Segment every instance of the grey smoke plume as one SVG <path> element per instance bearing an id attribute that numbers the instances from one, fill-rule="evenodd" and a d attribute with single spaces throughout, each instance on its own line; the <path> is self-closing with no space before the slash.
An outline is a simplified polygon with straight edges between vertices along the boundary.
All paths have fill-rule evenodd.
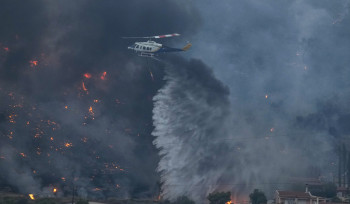
<path id="1" fill-rule="evenodd" d="M 205 196 L 210 192 L 216 189 L 216 184 L 223 173 L 227 170 L 226 168 L 229 163 L 224 155 L 227 153 L 228 147 L 223 139 L 227 138 L 227 129 L 226 125 L 229 114 L 228 89 L 214 77 L 211 70 L 198 60 L 191 60 L 189 62 L 184 61 L 180 64 L 166 67 L 165 76 L 166 83 L 154 98 L 153 123 L 155 127 L 153 134 L 156 138 L 154 143 L 160 151 L 161 159 L 158 166 L 158 170 L 161 174 L 162 188 L 164 198 L 173 200 L 179 196 L 186 195 L 198 201 L 202 201 Z"/>
<path id="2" fill-rule="evenodd" d="M 263 1 L 254 0 L 242 1 L 231 1 L 227 0 L 219 3 L 211 1 L 196 1 L 196 5 L 200 8 L 204 23 L 199 33 L 192 38 L 196 46 L 191 55 L 199 57 L 213 68 L 215 74 L 230 90 L 231 115 L 226 119 L 230 125 L 225 125 L 228 138 L 227 143 L 230 150 L 223 156 L 232 164 L 228 167 L 224 166 L 224 173 L 217 183 L 221 185 L 218 189 L 229 189 L 244 200 L 252 189 L 259 188 L 271 196 L 276 189 L 291 190 L 300 178 L 312 178 L 325 181 L 333 181 L 337 174 L 337 150 L 340 144 L 349 144 L 349 111 L 348 102 L 350 97 L 349 90 L 349 54 L 349 27 L 350 17 L 348 13 L 349 5 L 347 1 Z M 187 191 L 175 186 L 173 191 Z M 218 175 L 222 172 L 218 167 Z M 211 179 L 203 176 L 202 179 Z"/>

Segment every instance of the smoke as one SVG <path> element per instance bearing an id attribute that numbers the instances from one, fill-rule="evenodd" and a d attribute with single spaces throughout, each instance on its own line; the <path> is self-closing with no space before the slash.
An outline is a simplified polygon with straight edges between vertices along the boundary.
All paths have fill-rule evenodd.
<path id="1" fill-rule="evenodd" d="M 25 2 L 16 1 L 0 2 L 0 163 L 0 186 L 10 186 L 14 191 L 27 194 L 52 195 L 53 188 L 57 186 L 59 195 L 70 195 L 75 186 L 79 195 L 98 198 L 115 197 L 122 198 L 155 197 L 159 194 L 159 175 L 155 170 L 159 160 L 157 150 L 152 143 L 152 98 L 162 84 L 163 71 L 158 63 L 149 63 L 126 49 L 133 41 L 120 39 L 124 36 L 146 36 L 178 32 L 184 35 L 195 32 L 200 22 L 196 11 L 191 4 L 182 5 L 181 1 L 155 1 L 151 2 L 127 1 L 106 1 L 102 2 L 90 1 L 45 1 L 37 0 Z M 184 42 L 181 36 L 177 42 Z"/>
<path id="2" fill-rule="evenodd" d="M 338 161 L 337 154 L 340 144 L 348 145 L 348 131 L 346 127 L 349 123 L 349 109 L 347 103 L 350 97 L 348 89 L 349 59 L 344 54 L 349 52 L 349 29 L 346 25 L 349 21 L 348 9 L 349 5 L 347 1 L 312 1 L 308 2 L 300 1 L 264 1 L 248 0 L 250 1 L 224 1 L 219 4 L 208 1 L 197 2 L 196 5 L 202 13 L 204 23 L 199 33 L 192 38 L 197 48 L 193 50 L 192 56 L 197 56 L 212 68 L 216 76 L 230 88 L 231 118 L 229 134 L 232 139 L 228 143 L 233 146 L 233 153 L 226 158 L 233 164 L 232 169 L 226 172 L 231 190 L 244 199 L 255 188 L 259 188 L 272 197 L 274 190 L 278 189 L 291 190 L 296 183 L 308 182 L 303 178 L 312 178 L 323 181 L 333 181 L 337 175 Z"/>

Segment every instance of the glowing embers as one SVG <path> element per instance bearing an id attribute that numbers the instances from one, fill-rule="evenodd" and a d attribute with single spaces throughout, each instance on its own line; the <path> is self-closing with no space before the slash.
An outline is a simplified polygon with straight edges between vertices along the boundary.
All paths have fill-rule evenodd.
<path id="1" fill-rule="evenodd" d="M 38 66 L 39 61 L 37 60 L 31 60 L 29 61 L 30 67 L 34 67 Z"/>
<path id="2" fill-rule="evenodd" d="M 107 72 L 103 72 L 100 77 L 101 80 L 106 80 L 106 76 Z"/>
<path id="3" fill-rule="evenodd" d="M 31 200 L 35 200 L 34 194 L 28 194 L 28 196 L 29 196 Z"/>
<path id="4" fill-rule="evenodd" d="M 64 143 L 64 145 L 66 148 L 70 148 L 74 145 L 73 144 L 69 142 L 65 142 L 67 143 Z"/>
<path id="5" fill-rule="evenodd" d="M 16 123 L 15 118 L 18 116 L 16 114 L 12 114 L 8 116 L 10 124 L 11 123 Z"/>
<path id="6" fill-rule="evenodd" d="M 94 117 L 95 114 L 93 110 L 92 106 L 90 106 L 88 112 L 89 110 L 89 115 L 92 117 Z"/>
<path id="7" fill-rule="evenodd" d="M 86 87 L 84 82 L 82 82 L 82 89 L 87 95 L 88 93 L 88 89 Z"/>
<path id="8" fill-rule="evenodd" d="M 89 73 L 86 73 L 82 75 L 87 79 L 89 79 L 93 76 Z"/>

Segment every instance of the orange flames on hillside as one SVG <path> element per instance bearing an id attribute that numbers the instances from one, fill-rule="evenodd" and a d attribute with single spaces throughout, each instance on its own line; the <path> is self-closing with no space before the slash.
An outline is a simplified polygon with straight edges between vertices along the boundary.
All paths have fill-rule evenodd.
<path id="1" fill-rule="evenodd" d="M 89 79 L 93 76 L 89 73 L 85 73 L 83 76 L 88 79 Z"/>
<path id="2" fill-rule="evenodd" d="M 38 61 L 36 60 L 32 60 L 30 61 L 29 62 L 31 67 L 34 67 L 38 65 Z"/>
<path id="3" fill-rule="evenodd" d="M 105 80 L 106 78 L 106 76 L 107 72 L 103 72 L 100 78 L 102 79 L 100 80 Z"/>
<path id="4" fill-rule="evenodd" d="M 28 194 L 28 196 L 29 196 L 31 200 L 35 200 L 35 198 L 33 194 Z"/>

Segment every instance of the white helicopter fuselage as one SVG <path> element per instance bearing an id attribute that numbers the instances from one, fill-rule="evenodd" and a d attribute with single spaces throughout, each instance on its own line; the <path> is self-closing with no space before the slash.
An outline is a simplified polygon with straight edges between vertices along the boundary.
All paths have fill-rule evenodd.
<path id="1" fill-rule="evenodd" d="M 131 46 L 128 47 L 128 49 L 131 49 L 135 51 L 135 52 L 144 53 L 154 53 L 158 51 L 159 51 L 162 46 L 162 44 L 158 43 L 154 42 L 156 41 L 150 41 L 150 40 L 146 42 L 135 42 L 135 44 Z"/>

